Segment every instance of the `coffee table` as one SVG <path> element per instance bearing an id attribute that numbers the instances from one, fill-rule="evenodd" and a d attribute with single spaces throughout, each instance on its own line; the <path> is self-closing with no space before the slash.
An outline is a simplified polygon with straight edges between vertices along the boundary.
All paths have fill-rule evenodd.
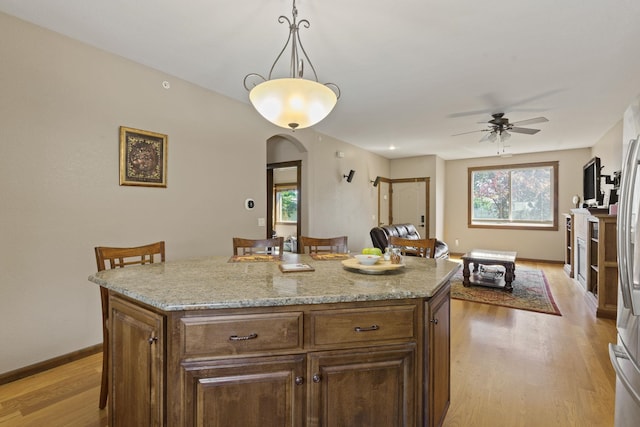
<path id="1" fill-rule="evenodd" d="M 466 288 L 471 285 L 478 285 L 502 288 L 509 293 L 513 291 L 512 283 L 515 278 L 515 263 L 517 252 L 507 251 L 498 251 L 479 249 L 474 249 L 460 257 L 463 259 L 463 284 Z M 496 266 L 499 265 L 505 268 L 504 275 L 490 267 L 483 270 L 494 272 L 484 273 L 480 272 L 481 266 Z M 474 265 L 472 275 L 469 267 L 470 262 Z"/>

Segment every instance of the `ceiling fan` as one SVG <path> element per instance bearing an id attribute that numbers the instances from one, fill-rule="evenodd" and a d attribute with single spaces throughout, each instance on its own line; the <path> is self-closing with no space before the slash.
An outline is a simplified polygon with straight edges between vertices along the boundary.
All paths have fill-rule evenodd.
<path id="1" fill-rule="evenodd" d="M 487 122 L 489 125 L 487 129 L 484 129 L 456 134 L 454 136 L 478 132 L 487 132 L 480 140 L 480 142 L 488 140 L 495 143 L 499 136 L 501 141 L 504 141 L 510 137 L 510 132 L 532 135 L 537 133 L 541 130 L 539 129 L 526 128 L 515 125 L 527 125 L 546 122 L 549 120 L 544 117 L 539 117 L 510 123 L 508 118 L 504 117 L 504 113 L 496 113 L 491 115 L 493 118 Z"/>

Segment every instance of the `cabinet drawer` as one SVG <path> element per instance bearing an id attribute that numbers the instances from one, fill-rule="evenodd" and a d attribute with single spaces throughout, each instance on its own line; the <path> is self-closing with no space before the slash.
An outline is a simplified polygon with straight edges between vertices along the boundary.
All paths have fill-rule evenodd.
<path id="1" fill-rule="evenodd" d="M 185 356 L 223 356 L 261 352 L 297 349 L 302 348 L 303 313 L 299 312 L 285 313 L 229 316 L 187 317 L 181 319 L 182 337 L 183 336 L 181 354 Z"/>
<path id="2" fill-rule="evenodd" d="M 415 339 L 415 325 L 416 307 L 412 305 L 390 306 L 372 308 L 352 309 L 343 309 L 311 312 L 310 317 L 311 328 L 310 337 L 312 345 L 321 346 L 332 344 L 343 344 L 382 341 Z"/>

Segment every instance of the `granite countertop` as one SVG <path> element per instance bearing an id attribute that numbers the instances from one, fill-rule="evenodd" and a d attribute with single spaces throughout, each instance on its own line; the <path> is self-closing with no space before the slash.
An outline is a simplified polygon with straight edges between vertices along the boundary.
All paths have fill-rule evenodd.
<path id="1" fill-rule="evenodd" d="M 277 306 L 417 298 L 430 298 L 460 268 L 460 264 L 452 261 L 405 257 L 405 267 L 396 272 L 380 275 L 364 274 L 345 269 L 340 260 L 315 260 L 307 255 L 289 255 L 282 263 L 299 262 L 309 264 L 315 271 L 282 273 L 278 267 L 279 262 L 229 262 L 230 257 L 219 256 L 182 260 L 101 271 L 89 276 L 89 281 L 164 311 Z"/>

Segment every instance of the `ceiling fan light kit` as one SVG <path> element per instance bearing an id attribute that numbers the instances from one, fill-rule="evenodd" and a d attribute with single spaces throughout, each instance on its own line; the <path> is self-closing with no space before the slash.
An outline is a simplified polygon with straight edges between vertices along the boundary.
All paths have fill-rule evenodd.
<path id="1" fill-rule="evenodd" d="M 327 117 L 335 106 L 340 95 L 340 89 L 335 83 L 329 83 L 323 84 L 318 82 L 317 74 L 301 42 L 299 35 L 299 26 L 309 28 L 310 24 L 306 18 L 297 22 L 297 9 L 294 0 L 291 20 L 285 16 L 280 16 L 278 22 L 289 24 L 289 35 L 285 44 L 273 64 L 267 78 L 253 72 L 244 77 L 244 87 L 249 93 L 250 100 L 255 109 L 266 119 L 277 126 L 294 130 L 310 127 Z M 291 53 L 289 74 L 288 78 L 271 78 L 276 65 L 289 45 Z M 305 59 L 314 76 L 313 80 L 303 78 Z M 252 78 L 262 82 L 250 86 L 249 82 Z"/>

